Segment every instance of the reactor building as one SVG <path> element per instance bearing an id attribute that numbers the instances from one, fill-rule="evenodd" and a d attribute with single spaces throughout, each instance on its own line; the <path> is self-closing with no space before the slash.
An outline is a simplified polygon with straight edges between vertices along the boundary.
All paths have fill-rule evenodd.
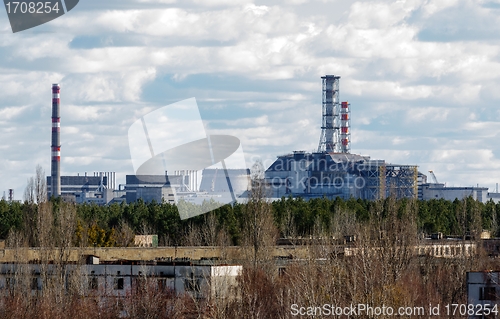
<path id="1" fill-rule="evenodd" d="M 198 182 L 198 172 L 194 170 L 184 170 L 174 171 L 173 174 L 157 175 L 126 175 L 126 182 L 125 186 L 126 198 L 127 203 L 131 203 L 141 199 L 145 202 L 155 201 L 176 204 L 181 200 L 195 204 L 200 205 L 205 201 L 212 200 L 222 202 L 229 202 L 236 201 L 249 190 L 250 178 L 250 171 L 247 169 L 220 169 L 206 168 L 201 171 L 201 180 Z"/>
<path id="2" fill-rule="evenodd" d="M 321 133 L 317 152 L 309 153 L 302 151 L 294 151 L 289 154 L 278 156 L 277 160 L 266 170 L 265 177 L 271 199 L 286 196 L 309 198 L 320 197 L 332 198 L 339 197 L 346 199 L 352 197 L 372 200 L 385 198 L 392 195 L 398 198 L 417 198 L 418 194 L 419 174 L 417 165 L 404 165 L 387 163 L 383 160 L 373 160 L 369 157 L 350 153 L 351 145 L 350 104 L 346 101 L 340 103 L 339 94 L 339 84 L 340 76 L 326 75 L 322 77 L 322 118 Z"/>

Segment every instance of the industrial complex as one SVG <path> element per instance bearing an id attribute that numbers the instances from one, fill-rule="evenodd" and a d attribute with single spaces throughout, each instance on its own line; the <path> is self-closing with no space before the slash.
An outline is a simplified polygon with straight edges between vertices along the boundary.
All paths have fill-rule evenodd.
<path id="1" fill-rule="evenodd" d="M 434 179 L 434 183 L 428 183 L 426 175 L 418 171 L 418 165 L 396 164 L 388 163 L 384 160 L 374 160 L 369 157 L 351 153 L 351 124 L 351 105 L 347 102 L 340 102 L 339 93 L 340 76 L 326 75 L 322 77 L 322 118 L 321 133 L 317 152 L 309 153 L 302 151 L 295 151 L 278 157 L 274 163 L 266 170 L 265 176 L 272 198 L 277 198 L 290 196 L 307 198 L 322 197 L 333 198 L 340 197 L 346 199 L 351 197 L 371 200 L 382 199 L 392 195 L 398 198 L 417 198 L 421 200 L 440 198 L 451 200 L 464 198 L 470 196 L 480 201 L 485 202 L 492 198 L 497 203 L 500 199 L 497 193 L 488 193 L 488 188 L 476 187 L 447 187 L 443 184 L 438 183 L 433 172 L 430 172 Z"/>
<path id="2" fill-rule="evenodd" d="M 326 74 L 322 78 L 322 117 L 319 143 L 316 152 L 310 153 L 298 150 L 280 156 L 265 170 L 265 184 L 268 188 L 268 197 L 275 199 L 286 197 L 301 197 L 306 199 L 318 197 L 335 198 L 358 198 L 370 200 L 382 199 L 391 196 L 398 198 L 414 198 L 423 200 L 443 198 L 449 200 L 460 199 L 471 196 L 482 202 L 491 201 L 500 202 L 498 190 L 494 193 L 489 193 L 486 187 L 448 187 L 438 182 L 434 172 L 429 171 L 432 182 L 428 182 L 427 175 L 418 171 L 418 165 L 389 163 L 382 159 L 372 159 L 368 156 L 351 153 L 351 104 L 346 101 L 340 102 L 340 76 Z M 224 202 L 244 201 L 250 186 L 250 172 L 247 168 L 235 169 L 227 169 L 207 168 L 199 171 L 193 170 L 178 170 L 159 175 L 127 175 L 125 184 L 116 185 L 116 172 L 97 172 L 73 176 L 61 176 L 60 162 L 61 158 L 60 129 L 60 85 L 52 84 L 52 93 L 51 175 L 47 177 L 47 193 L 49 197 L 62 197 L 66 200 L 78 203 L 91 203 L 102 205 L 118 202 L 132 203 L 138 200 L 177 203 L 181 200 L 201 205 L 205 199 Z M 11 188 L 7 199 L 11 201 L 15 198 Z"/>

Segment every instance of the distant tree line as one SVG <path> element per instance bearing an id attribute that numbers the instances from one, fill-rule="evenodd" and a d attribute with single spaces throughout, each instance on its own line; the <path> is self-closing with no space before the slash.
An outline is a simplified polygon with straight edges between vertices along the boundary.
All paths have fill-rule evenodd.
<path id="1" fill-rule="evenodd" d="M 372 201 L 351 198 L 347 200 L 339 198 L 332 200 L 324 198 L 312 199 L 307 201 L 301 198 L 283 198 L 277 201 L 271 202 L 259 202 L 259 210 L 264 211 L 273 222 L 273 230 L 269 229 L 274 237 L 298 237 L 348 235 L 352 226 L 344 225 L 346 220 L 350 220 L 352 225 L 369 223 L 376 214 L 382 216 L 388 215 L 389 207 L 395 203 L 400 217 L 407 211 L 411 209 L 419 234 L 427 234 L 441 232 L 446 235 L 464 236 L 469 235 L 477 235 L 483 230 L 490 230 L 493 236 L 499 236 L 500 204 L 496 204 L 492 201 L 482 203 L 470 197 L 463 200 L 450 201 L 441 199 L 437 200 L 419 201 L 408 199 L 397 200 L 390 198 L 384 200 Z M 73 244 L 79 246 L 125 246 L 130 245 L 135 234 L 158 234 L 161 245 L 242 245 L 249 236 L 247 228 L 255 203 L 227 205 L 217 208 L 207 214 L 203 214 L 187 220 L 181 220 L 176 206 L 166 203 L 146 203 L 140 201 L 130 204 L 114 204 L 107 206 L 101 206 L 85 204 L 77 205 L 73 204 L 75 211 L 73 223 L 74 235 Z M 0 200 L 0 238 L 6 239 L 10 233 L 28 228 L 37 227 L 33 220 L 40 212 L 40 204 L 26 201 L 23 203 Z M 59 199 L 53 199 L 50 206 L 53 211 L 52 218 L 56 217 L 62 203 Z M 259 225 L 255 224 L 253 228 L 258 229 Z M 34 240 L 28 245 L 35 245 Z M 259 216 L 260 221 L 264 216 Z"/>

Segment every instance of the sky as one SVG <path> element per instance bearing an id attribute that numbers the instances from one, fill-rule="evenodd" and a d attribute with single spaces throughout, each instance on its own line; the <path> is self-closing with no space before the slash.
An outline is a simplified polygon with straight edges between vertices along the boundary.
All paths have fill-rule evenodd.
<path id="1" fill-rule="evenodd" d="M 418 165 L 421 172 L 434 171 L 439 181 L 449 186 L 484 186 L 493 191 L 500 178 L 500 15 L 500 1 L 470 0 L 351 1 L 345 0 L 299 0 L 277 1 L 213 0 L 81 0 L 77 7 L 58 19 L 25 31 L 12 33 L 6 11 L 0 11 L 0 194 L 12 187 L 16 199 L 21 199 L 28 178 L 34 175 L 37 164 L 50 174 L 51 83 L 61 84 L 61 175 L 100 171 L 115 171 L 119 183 L 125 183 L 125 174 L 134 174 L 127 133 L 133 123 L 153 110 L 189 98 L 196 98 L 203 119 L 211 133 L 234 135 L 240 139 L 248 166 L 260 158 L 267 167 L 277 156 L 296 150 L 313 151 L 318 148 L 321 120 L 321 75 L 332 74 L 340 76 L 340 100 L 351 103 L 352 152 L 392 163 Z"/>

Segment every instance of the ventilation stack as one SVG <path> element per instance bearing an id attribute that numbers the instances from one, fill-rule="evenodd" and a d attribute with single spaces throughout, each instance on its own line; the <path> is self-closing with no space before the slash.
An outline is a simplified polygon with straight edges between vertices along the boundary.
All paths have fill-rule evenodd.
<path id="1" fill-rule="evenodd" d="M 56 197 L 61 197 L 60 164 L 60 151 L 61 147 L 60 142 L 60 86 L 57 84 L 53 84 L 52 89 L 52 126 L 51 163 L 51 196 Z"/>
<path id="2" fill-rule="evenodd" d="M 322 77 L 322 125 L 321 127 L 322 131 L 317 152 L 339 152 L 340 150 L 338 143 L 339 131 L 339 82 L 340 76 L 330 75 L 326 75 Z"/>
<path id="3" fill-rule="evenodd" d="M 322 130 L 319 143 L 318 150 L 319 153 L 327 152 L 342 153 L 350 153 L 350 104 L 346 102 L 339 103 L 339 84 L 340 76 L 330 75 L 326 75 L 322 77 Z"/>

